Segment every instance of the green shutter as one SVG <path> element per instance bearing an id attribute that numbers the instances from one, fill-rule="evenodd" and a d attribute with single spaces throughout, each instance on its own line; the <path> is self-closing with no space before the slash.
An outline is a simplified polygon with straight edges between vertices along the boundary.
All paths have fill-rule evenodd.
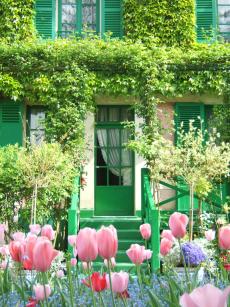
<path id="1" fill-rule="evenodd" d="M 22 104 L 9 101 L 4 101 L 0 103 L 0 146 L 5 146 L 9 144 L 14 144 L 18 143 L 21 147 L 23 143 L 23 106 Z"/>
<path id="2" fill-rule="evenodd" d="M 211 37 L 212 38 L 216 31 L 217 24 L 217 20 L 216 16 L 217 12 L 216 5 L 216 0 L 196 0 L 196 18 L 197 36 L 197 40 L 201 42 L 206 40 Z"/>
<path id="3" fill-rule="evenodd" d="M 36 6 L 35 4 L 36 12 L 36 16 L 35 20 L 36 28 L 38 32 L 41 37 L 46 39 L 51 38 L 55 38 L 56 17 L 56 1 L 54 0 L 36 0 Z"/>
<path id="4" fill-rule="evenodd" d="M 106 33 L 107 32 L 112 32 L 112 37 L 116 37 L 118 38 L 122 37 L 123 33 L 122 22 L 122 0 L 102 0 L 102 21 L 101 30 L 102 34 Z"/>
<path id="5" fill-rule="evenodd" d="M 175 138 L 176 136 L 176 142 L 178 145 L 179 141 L 178 136 L 178 132 L 180 128 L 182 123 L 183 123 L 183 130 L 186 132 L 190 131 L 189 130 L 189 124 L 190 120 L 193 120 L 193 126 L 199 129 L 203 129 L 205 125 L 205 123 L 201 124 L 205 119 L 204 114 L 204 105 L 202 104 L 188 103 L 177 103 L 175 109 L 176 114 L 175 119 L 176 133 Z M 177 200 L 177 210 L 180 211 L 188 211 L 190 202 L 189 200 L 189 196 L 185 196 L 178 199 Z M 182 182 L 178 182 L 178 187 L 186 190 L 189 191 L 188 186 Z M 198 203 L 197 199 L 194 199 L 194 207 L 196 208 L 198 207 Z"/>

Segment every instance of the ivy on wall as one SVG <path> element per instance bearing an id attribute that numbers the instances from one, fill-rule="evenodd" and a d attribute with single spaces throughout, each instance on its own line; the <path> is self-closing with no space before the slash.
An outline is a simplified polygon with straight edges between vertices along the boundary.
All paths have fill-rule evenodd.
<path id="1" fill-rule="evenodd" d="M 228 44 L 198 45 L 193 47 L 186 51 L 178 48 L 157 47 L 149 49 L 140 43 L 133 44 L 125 41 L 105 41 L 97 39 L 75 40 L 59 40 L 52 42 L 32 42 L 12 45 L 0 44 L 0 88 L 2 95 L 20 101 L 24 101 L 30 104 L 42 104 L 48 106 L 47 125 L 47 136 L 49 141 L 58 141 L 67 150 L 71 150 L 75 156 L 75 160 L 80 163 L 83 144 L 84 121 L 87 112 L 94 108 L 95 95 L 99 94 L 112 95 L 136 96 L 140 98 L 136 106 L 138 112 L 143 116 L 150 127 L 154 124 L 155 111 L 159 96 L 166 97 L 176 97 L 191 94 L 199 94 L 212 93 L 229 97 L 230 71 L 230 50 Z"/>
<path id="2" fill-rule="evenodd" d="M 0 38 L 8 41 L 23 40 L 34 37 L 35 31 L 33 22 L 34 16 L 34 6 L 35 0 L 0 0 Z"/>
<path id="3" fill-rule="evenodd" d="M 181 1 L 175 0 L 143 0 L 139 1 L 137 0 L 124 0 L 124 23 L 125 33 L 127 37 L 135 41 L 140 40 L 150 45 L 154 43 L 161 45 L 174 46 L 187 46 L 192 44 L 196 40 L 195 27 L 195 13 L 194 0 L 185 0 Z"/>

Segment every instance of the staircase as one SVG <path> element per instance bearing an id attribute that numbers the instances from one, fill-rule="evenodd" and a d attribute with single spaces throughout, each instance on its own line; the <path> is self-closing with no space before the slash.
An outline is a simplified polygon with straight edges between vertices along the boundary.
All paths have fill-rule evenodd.
<path id="1" fill-rule="evenodd" d="M 102 225 L 106 226 L 113 225 L 117 229 L 118 239 L 118 252 L 116 258 L 116 270 L 128 269 L 134 266 L 133 265 L 126 254 L 126 250 L 128 250 L 131 244 L 137 244 L 144 245 L 144 241 L 140 234 L 139 228 L 142 223 L 141 217 L 135 216 L 114 216 L 116 217 L 110 216 L 96 216 L 91 217 L 80 217 L 80 228 L 88 227 L 95 228 L 97 231 Z M 101 267 L 103 260 L 99 257 L 95 261 L 94 267 Z"/>

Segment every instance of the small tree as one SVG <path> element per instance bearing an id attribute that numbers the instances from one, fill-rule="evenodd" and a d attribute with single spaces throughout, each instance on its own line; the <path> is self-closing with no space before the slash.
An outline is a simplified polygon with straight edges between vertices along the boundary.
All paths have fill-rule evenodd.
<path id="1" fill-rule="evenodd" d="M 182 128 L 179 134 L 178 155 L 178 175 L 189 185 L 190 195 L 190 203 L 189 236 L 191 242 L 193 235 L 193 223 L 194 201 L 194 192 L 199 191 L 201 181 L 211 183 L 214 181 L 221 181 L 222 177 L 227 177 L 229 174 L 230 152 L 230 145 L 223 142 L 217 146 L 218 136 L 216 135 L 209 136 L 208 140 L 206 142 L 206 136 L 202 131 L 193 127 L 192 122 L 190 122 L 189 132 L 185 133 Z M 210 188 L 207 184 L 206 187 Z"/>

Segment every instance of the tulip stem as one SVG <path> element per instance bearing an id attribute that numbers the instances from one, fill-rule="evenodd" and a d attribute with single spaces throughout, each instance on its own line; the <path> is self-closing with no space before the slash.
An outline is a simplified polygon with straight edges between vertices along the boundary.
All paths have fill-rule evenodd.
<path id="1" fill-rule="evenodd" d="M 103 297 L 100 291 L 98 292 L 100 304 L 102 307 L 105 307 L 104 300 L 103 302 Z"/>
<path id="2" fill-rule="evenodd" d="M 45 272 L 42 272 L 42 280 L 44 289 L 45 301 L 44 305 L 49 306 L 48 303 L 46 291 L 46 286 L 45 288 L 46 283 L 46 279 Z"/>
<path id="3" fill-rule="evenodd" d="M 110 289 L 112 300 L 113 307 L 115 307 L 114 294 L 113 296 L 112 285 L 111 270 L 111 266 L 110 259 L 108 259 L 108 267 L 109 275 Z"/>
<path id="4" fill-rule="evenodd" d="M 137 274 L 138 278 L 138 281 L 140 289 L 142 299 L 143 299 L 143 295 L 142 282 L 141 273 L 140 269 L 140 265 L 136 265 Z"/>
<path id="5" fill-rule="evenodd" d="M 186 278 L 187 282 L 189 288 L 188 289 L 190 293 L 191 289 L 190 279 L 189 277 L 187 268 L 184 256 L 182 249 L 180 238 L 178 238 L 179 245 L 180 249 L 181 256 L 183 263 L 185 271 Z"/>
<path id="6" fill-rule="evenodd" d="M 92 300 L 93 302 L 93 306 L 96 307 L 96 304 L 93 290 L 91 277 L 90 272 L 90 265 L 88 261 L 87 263 L 88 275 L 89 281 L 91 292 Z"/>
<path id="7" fill-rule="evenodd" d="M 70 263 L 68 259 L 66 265 L 67 269 L 67 273 L 69 284 L 70 299 L 71 307 L 74 307 L 73 294 L 73 286 L 71 273 L 70 264 Z"/>
<path id="8" fill-rule="evenodd" d="M 19 267 L 19 272 L 20 280 L 22 291 L 23 306 L 26 306 L 25 298 L 24 285 L 22 275 L 22 266 L 20 262 Z"/>

